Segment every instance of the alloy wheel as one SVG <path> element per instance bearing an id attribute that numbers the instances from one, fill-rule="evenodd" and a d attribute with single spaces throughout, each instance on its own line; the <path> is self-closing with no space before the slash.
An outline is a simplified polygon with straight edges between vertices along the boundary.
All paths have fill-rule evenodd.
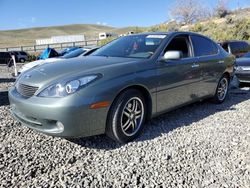
<path id="1" fill-rule="evenodd" d="M 223 101 L 225 98 L 227 94 L 228 88 L 228 80 L 225 76 L 224 78 L 222 78 L 218 86 L 217 95 L 218 95 L 218 99 L 221 101 Z"/>
<path id="2" fill-rule="evenodd" d="M 142 124 L 144 116 L 144 107 L 143 103 L 141 99 L 137 97 L 133 97 L 128 101 L 123 109 L 121 119 L 121 126 L 123 133 L 127 136 L 132 136 L 136 134 L 140 128 Z"/>

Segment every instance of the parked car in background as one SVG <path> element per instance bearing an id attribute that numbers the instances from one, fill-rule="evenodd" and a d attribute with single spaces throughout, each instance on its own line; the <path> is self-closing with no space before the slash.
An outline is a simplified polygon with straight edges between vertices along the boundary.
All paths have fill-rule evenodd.
<path id="1" fill-rule="evenodd" d="M 67 48 L 59 52 L 59 55 L 62 56 L 75 50 L 79 49 L 81 47 L 69 47 L 71 48 Z"/>
<path id="2" fill-rule="evenodd" d="M 87 52 L 93 49 L 83 48 L 79 48 L 75 49 L 75 50 L 65 54 L 66 55 L 61 56 L 53 57 L 55 58 L 42 59 L 31 62 L 24 65 L 18 72 L 20 74 L 25 71 L 27 71 L 27 70 L 37 66 L 41 65 L 45 63 L 50 63 L 58 61 L 65 59 L 68 59 L 76 57 L 81 55 L 85 55 L 85 52 Z M 88 55 L 87 53 L 86 55 Z"/>
<path id="3" fill-rule="evenodd" d="M 0 52 L 0 64 L 6 65 L 10 67 L 11 65 L 12 67 L 13 61 L 11 55 L 11 53 L 9 52 Z"/>
<path id="4" fill-rule="evenodd" d="M 236 56 L 236 58 L 240 57 L 246 53 L 250 51 L 250 46 L 248 42 L 244 41 L 230 40 L 232 41 L 227 41 L 220 43 L 220 44 L 224 50 L 228 51 L 227 52 L 232 54 Z"/>
<path id="5" fill-rule="evenodd" d="M 210 39 L 198 34 L 187 32 L 173 32 L 147 33 L 121 37 L 100 48 L 88 56 L 81 58 L 66 59 L 62 62 L 47 63 L 29 70 L 19 76 L 14 86 L 9 91 L 9 96 L 11 111 L 14 117 L 25 125 L 33 129 L 50 135 L 64 137 L 82 137 L 106 133 L 111 138 L 122 143 L 128 142 L 136 138 L 141 132 L 146 120 L 184 105 L 207 98 L 212 98 L 214 102 L 221 103 L 226 99 L 229 83 L 233 73 L 234 57 L 226 52 L 218 45 Z"/>
<path id="6" fill-rule="evenodd" d="M 249 52 L 245 54 L 240 58 L 237 58 L 236 61 L 235 70 L 235 74 L 238 79 L 240 83 L 250 83 L 250 52 Z"/>
<path id="7" fill-rule="evenodd" d="M 230 40 L 232 41 L 227 41 L 220 43 L 220 44 L 224 50 L 228 51 L 227 52 L 232 54 L 235 55 L 236 59 L 235 68 L 235 74 L 238 79 L 239 83 L 250 83 L 250 65 L 249 67 L 250 61 L 250 46 L 248 42 L 244 41 Z"/>
<path id="8" fill-rule="evenodd" d="M 250 58 L 250 52 L 248 52 L 246 53 L 241 57 L 244 58 Z"/>
<path id="9" fill-rule="evenodd" d="M 28 60 L 28 54 L 26 52 L 22 51 L 11 51 L 12 54 L 15 55 L 16 59 L 16 62 L 20 62 L 23 63 Z"/>

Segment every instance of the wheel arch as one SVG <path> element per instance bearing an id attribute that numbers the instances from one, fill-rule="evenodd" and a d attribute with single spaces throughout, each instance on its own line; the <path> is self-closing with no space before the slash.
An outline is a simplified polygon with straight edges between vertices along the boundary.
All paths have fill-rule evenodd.
<path id="1" fill-rule="evenodd" d="M 228 79 L 229 85 L 231 81 L 231 74 L 227 71 L 225 71 L 222 76 L 224 76 L 225 75 Z"/>
<path id="2" fill-rule="evenodd" d="M 145 100 L 147 112 L 146 110 L 146 118 L 147 120 L 151 119 L 152 114 L 152 110 L 153 104 L 152 97 L 148 89 L 144 86 L 139 84 L 136 84 L 134 85 L 127 86 L 121 89 L 115 97 L 113 101 L 112 102 L 111 106 L 112 106 L 119 96 L 124 92 L 130 89 L 134 89 L 139 91 L 143 96 Z"/>
<path id="3" fill-rule="evenodd" d="M 225 75 L 230 79 L 230 73 L 226 71 L 222 74 Z"/>

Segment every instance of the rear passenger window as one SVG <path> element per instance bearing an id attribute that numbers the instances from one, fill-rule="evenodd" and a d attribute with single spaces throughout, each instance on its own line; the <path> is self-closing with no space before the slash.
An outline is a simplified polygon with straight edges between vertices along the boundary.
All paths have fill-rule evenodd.
<path id="1" fill-rule="evenodd" d="M 197 56 L 204 56 L 213 55 L 218 53 L 218 48 L 215 44 L 215 43 L 208 39 L 200 36 L 192 35 L 191 37 L 194 49 L 194 55 Z"/>

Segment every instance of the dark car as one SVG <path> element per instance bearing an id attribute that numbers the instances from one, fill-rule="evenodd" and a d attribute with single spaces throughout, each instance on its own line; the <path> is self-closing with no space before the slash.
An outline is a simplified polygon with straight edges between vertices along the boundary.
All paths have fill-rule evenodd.
<path id="1" fill-rule="evenodd" d="M 23 63 L 28 60 L 28 56 L 27 52 L 21 51 L 11 51 L 12 54 L 15 55 L 16 59 L 16 62 L 20 62 Z"/>
<path id="2" fill-rule="evenodd" d="M 0 64 L 9 65 L 7 66 L 12 66 L 13 62 L 11 55 L 11 53 L 9 52 L 0 52 Z"/>
<path id="3" fill-rule="evenodd" d="M 250 51 L 250 46 L 248 42 L 244 41 L 230 40 L 232 41 L 227 41 L 220 43 L 220 44 L 224 50 L 228 51 L 227 52 L 232 54 L 236 56 L 236 58 L 240 57 L 246 53 Z"/>
<path id="4" fill-rule="evenodd" d="M 250 83 L 250 52 L 247 53 L 240 58 L 237 58 L 236 61 L 235 70 L 235 74 L 238 79 L 240 83 Z"/>
<path id="5" fill-rule="evenodd" d="M 198 34 L 187 32 L 174 32 L 164 33 L 146 33 L 121 37 L 96 50 L 88 56 L 63 60 L 53 63 L 47 63 L 31 69 L 20 75 L 15 84 L 9 91 L 9 96 L 11 111 L 14 117 L 25 125 L 33 129 L 50 135 L 64 137 L 82 137 L 106 133 L 110 137 L 117 141 L 124 143 L 132 140 L 140 134 L 146 120 L 188 104 L 208 98 L 212 98 L 214 102 L 221 103 L 226 99 L 229 83 L 233 74 L 234 56 L 226 52 L 217 44 L 207 37 Z"/>

